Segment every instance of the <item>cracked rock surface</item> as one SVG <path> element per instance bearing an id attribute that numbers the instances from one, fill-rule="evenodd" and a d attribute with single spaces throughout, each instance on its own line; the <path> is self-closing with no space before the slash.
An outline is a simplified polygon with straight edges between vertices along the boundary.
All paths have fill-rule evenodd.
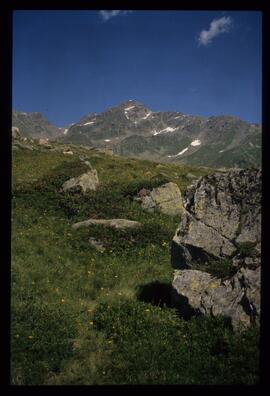
<path id="1" fill-rule="evenodd" d="M 174 293 L 173 294 L 174 304 L 182 301 L 184 297 L 188 307 L 198 313 L 207 314 L 214 316 L 221 315 L 230 319 L 233 327 L 237 328 L 240 323 L 247 327 L 254 321 L 258 322 L 260 315 L 260 266 L 255 270 L 251 270 L 246 268 L 242 268 L 230 279 L 223 281 L 219 278 L 213 277 L 208 273 L 196 270 L 175 270 L 174 279 L 172 284 Z"/>
<path id="2" fill-rule="evenodd" d="M 244 169 L 242 170 L 231 170 L 225 173 L 217 172 L 211 175 L 201 178 L 188 188 L 184 198 L 184 213 L 172 243 L 172 267 L 177 268 L 192 268 L 192 261 L 206 261 L 212 258 L 220 259 L 235 256 L 239 243 L 252 243 L 260 246 L 261 238 L 261 170 L 255 169 Z"/>
<path id="3" fill-rule="evenodd" d="M 181 215 L 183 212 L 183 206 L 181 192 L 179 188 L 176 183 L 170 182 L 159 187 L 155 188 L 151 191 L 144 189 L 141 190 L 135 200 L 141 203 L 142 208 L 150 212 L 154 211 L 156 209 L 163 213 L 173 216 L 176 215 Z"/>
<path id="4" fill-rule="evenodd" d="M 220 315 L 229 318 L 234 328 L 241 324 L 248 326 L 253 322 L 259 323 L 260 313 L 261 229 L 261 170 L 255 169 L 246 169 L 244 170 L 233 170 L 223 173 L 217 172 L 200 179 L 190 186 L 185 195 L 184 202 L 184 215 L 172 241 L 171 252 L 171 263 L 174 268 L 173 291 L 172 296 L 175 303 L 181 306 L 183 311 L 210 315 L 215 316 Z M 218 261 L 222 259 L 229 259 L 236 268 L 235 275 L 226 280 L 213 276 L 207 272 L 195 269 L 198 262 L 201 269 L 208 268 L 203 265 L 212 260 Z"/>

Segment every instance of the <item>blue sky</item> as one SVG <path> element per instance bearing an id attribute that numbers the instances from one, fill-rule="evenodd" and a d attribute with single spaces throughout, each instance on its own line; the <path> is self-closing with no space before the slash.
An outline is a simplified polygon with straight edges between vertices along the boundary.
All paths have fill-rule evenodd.
<path id="1" fill-rule="evenodd" d="M 103 12 L 93 11 L 14 11 L 13 23 L 13 108 L 20 111 L 31 112 L 37 111 L 43 113 L 48 120 L 59 127 L 78 121 L 81 117 L 92 112 L 101 112 L 126 100 L 133 99 L 138 100 L 154 111 L 179 111 L 187 114 L 208 116 L 225 114 L 234 115 L 249 122 L 261 123 L 261 13 L 252 11 L 161 11 Z"/>

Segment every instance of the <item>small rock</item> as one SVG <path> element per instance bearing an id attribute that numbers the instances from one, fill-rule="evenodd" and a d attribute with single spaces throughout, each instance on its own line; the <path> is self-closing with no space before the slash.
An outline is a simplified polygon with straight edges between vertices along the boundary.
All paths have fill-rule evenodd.
<path id="1" fill-rule="evenodd" d="M 150 196 L 150 190 L 148 190 L 144 188 L 140 190 L 138 194 L 137 193 L 138 198 L 142 198 L 141 199 L 146 196 Z"/>
<path id="2" fill-rule="evenodd" d="M 192 179 L 197 179 L 197 175 L 196 177 L 195 175 L 191 173 L 187 173 L 186 176 L 187 178 Z"/>
<path id="3" fill-rule="evenodd" d="M 110 227 L 112 228 L 119 229 L 136 228 L 141 226 L 141 223 L 137 221 L 133 221 L 125 219 L 89 219 L 84 221 L 73 224 L 72 227 L 75 229 L 82 227 L 87 227 L 93 225 L 102 225 L 106 227 Z"/>
<path id="4" fill-rule="evenodd" d="M 44 147 L 49 149 L 50 148 L 52 147 L 50 143 L 49 145 L 48 138 L 40 138 L 38 142 L 38 144 Z"/>
<path id="5" fill-rule="evenodd" d="M 46 138 L 40 138 L 38 142 L 39 145 L 47 145 L 48 143 L 48 139 Z"/>
<path id="6" fill-rule="evenodd" d="M 63 154 L 68 155 L 73 155 L 73 153 L 70 149 L 70 151 L 63 151 Z"/>
<path id="7" fill-rule="evenodd" d="M 82 174 L 81 176 L 72 178 L 65 182 L 62 187 L 63 191 L 64 191 L 76 188 L 80 188 L 83 192 L 84 193 L 89 190 L 97 191 L 96 190 L 99 184 L 99 180 L 98 177 L 97 172 L 94 168 L 86 173 Z"/>
<path id="8" fill-rule="evenodd" d="M 90 239 L 89 237 L 89 242 L 91 246 L 95 248 L 97 250 L 101 252 L 104 252 L 105 250 L 105 248 L 101 242 L 96 240 L 95 239 L 91 237 Z"/>
<path id="9" fill-rule="evenodd" d="M 21 135 L 19 128 L 15 127 L 12 126 L 12 138 L 14 139 L 18 139 L 22 136 Z"/>

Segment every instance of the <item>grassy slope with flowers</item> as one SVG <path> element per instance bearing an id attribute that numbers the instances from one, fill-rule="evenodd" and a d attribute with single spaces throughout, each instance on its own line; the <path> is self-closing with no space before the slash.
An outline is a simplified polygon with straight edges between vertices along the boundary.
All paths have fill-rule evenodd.
<path id="1" fill-rule="evenodd" d="M 189 171 L 198 176 L 206 174 L 211 170 L 178 165 L 158 165 L 152 162 L 109 156 L 77 146 L 71 146 L 74 155 L 70 156 L 42 149 L 32 151 L 21 149 L 13 152 L 12 266 L 11 375 L 11 384 L 57 384 L 192 384 L 255 383 L 258 379 L 258 328 L 253 328 L 241 334 L 234 333 L 221 318 L 199 317 L 186 321 L 178 316 L 176 310 L 169 306 L 162 307 L 150 303 L 151 295 L 146 296 L 148 290 L 156 290 L 153 285 L 168 289 L 173 277 L 173 271 L 170 265 L 169 245 L 179 221 L 179 217 L 173 218 L 157 213 L 146 213 L 132 198 L 142 187 L 151 188 L 168 181 L 176 182 L 183 193 L 190 181 L 186 176 Z M 98 191 L 85 194 L 60 193 L 63 182 L 88 170 L 87 166 L 80 160 L 83 155 L 97 169 L 101 185 Z M 71 228 L 72 223 L 90 218 L 124 218 L 141 221 L 143 225 L 142 229 L 125 231 L 105 229 L 100 226 L 75 230 Z M 89 237 L 101 239 L 106 247 L 105 253 L 98 252 L 89 245 Z"/>

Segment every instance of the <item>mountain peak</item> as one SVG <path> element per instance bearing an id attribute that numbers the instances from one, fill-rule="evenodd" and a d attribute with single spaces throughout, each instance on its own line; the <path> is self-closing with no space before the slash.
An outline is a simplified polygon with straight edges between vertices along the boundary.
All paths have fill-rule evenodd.
<path id="1" fill-rule="evenodd" d="M 146 106 L 142 103 L 138 101 L 133 99 L 130 99 L 125 101 L 121 103 L 120 103 L 119 107 L 126 108 L 131 106 L 142 107 L 146 108 Z"/>

